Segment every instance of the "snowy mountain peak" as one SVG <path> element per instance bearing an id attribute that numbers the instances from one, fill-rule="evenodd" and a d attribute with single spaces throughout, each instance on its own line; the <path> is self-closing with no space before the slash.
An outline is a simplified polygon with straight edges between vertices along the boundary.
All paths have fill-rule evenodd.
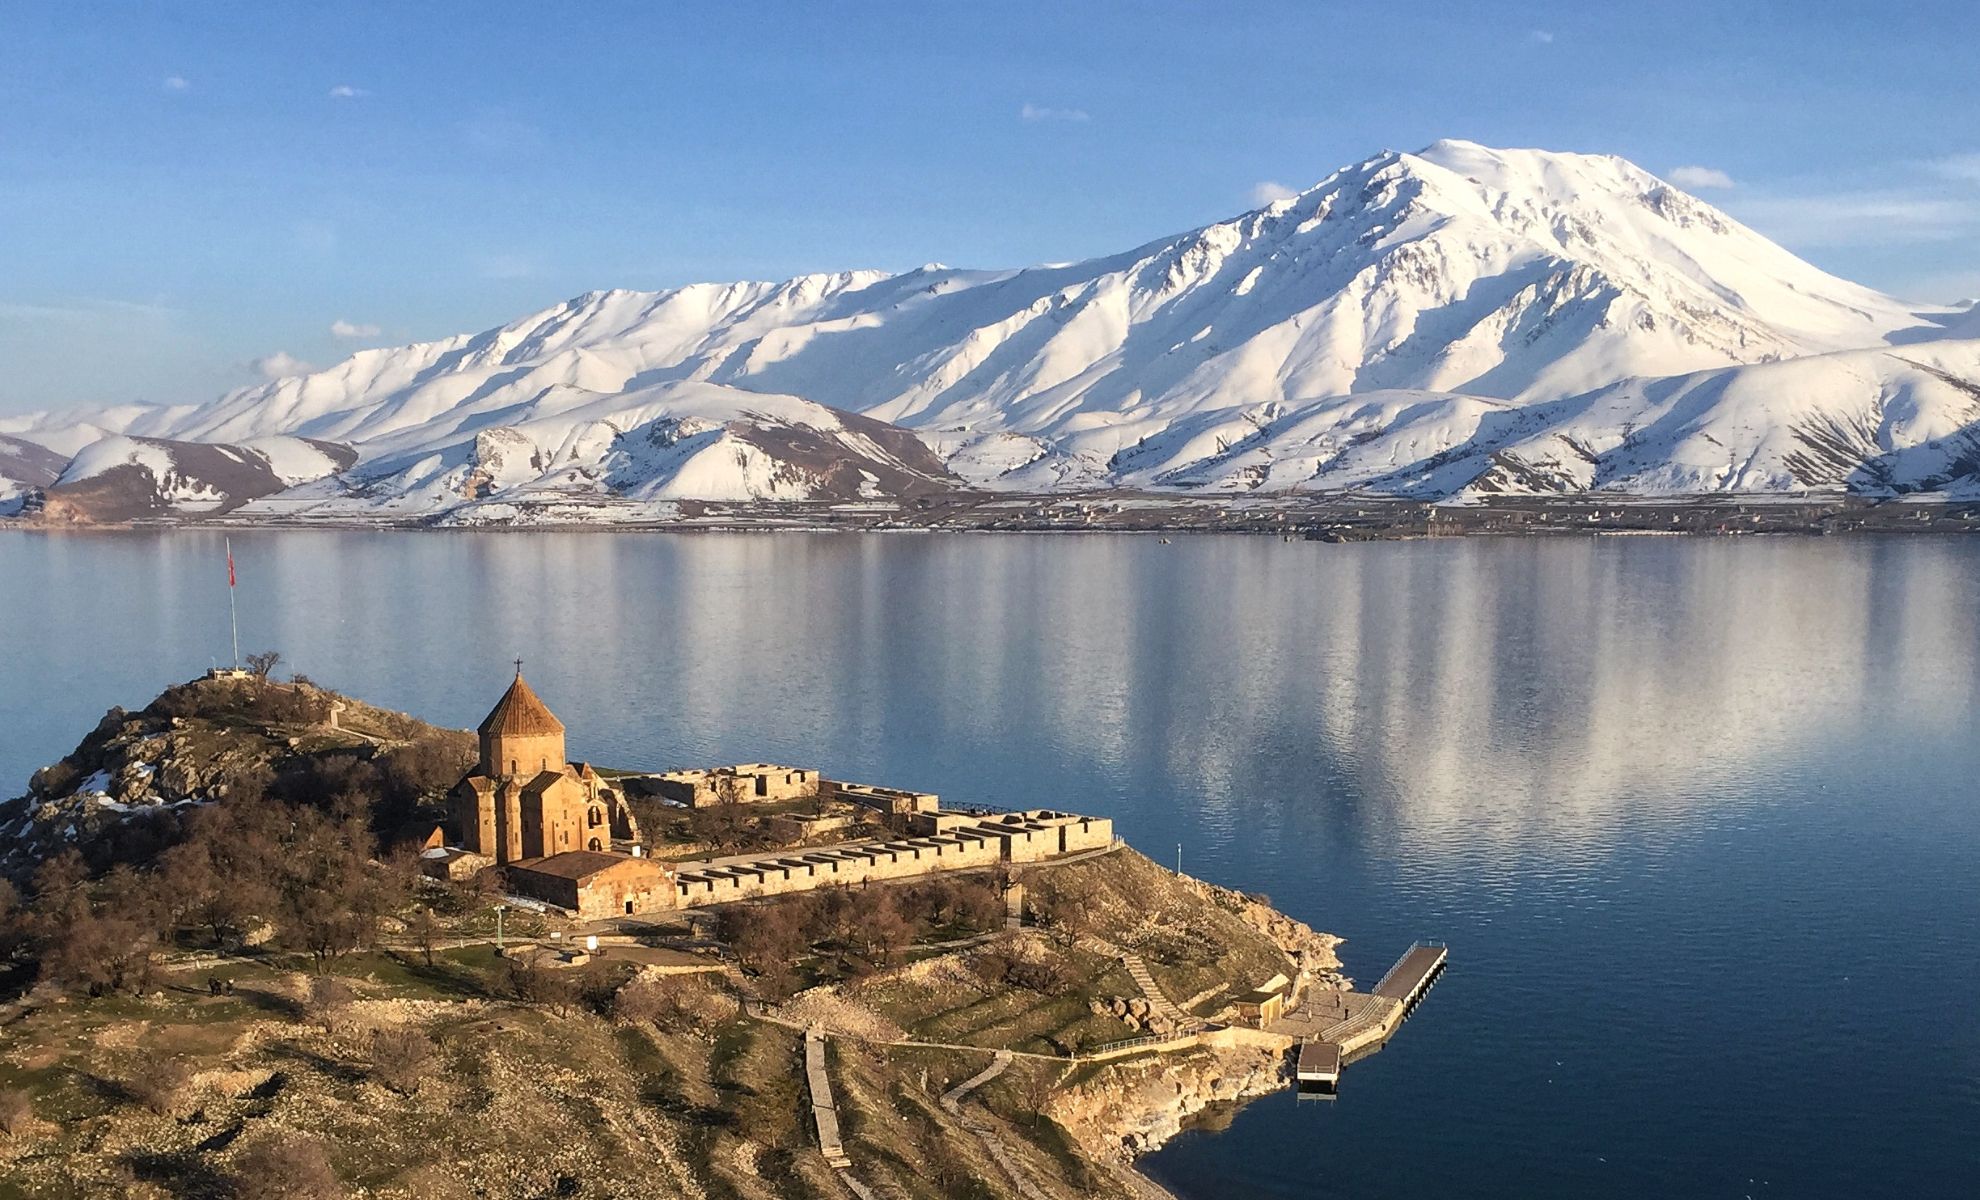
<path id="1" fill-rule="evenodd" d="M 325 371 L 242 389 L 162 424 L 105 429 L 222 443 L 286 434 L 348 444 L 362 456 L 354 487 L 435 513 L 551 487 L 639 497 L 840 495 L 907 494 L 955 472 L 974 484 L 1017 489 L 1081 486 L 1325 486 L 1328 479 L 1402 478 L 1413 454 L 1457 463 L 1462 445 L 1618 384 L 1972 334 L 1966 315 L 1922 317 L 1901 302 L 1820 271 L 1705 203 L 1623 159 L 1444 140 L 1412 153 L 1387 151 L 1338 170 L 1296 196 L 1115 255 L 1019 270 L 843 271 L 770 282 L 700 283 L 660 292 L 592 291 L 481 333 L 358 354 Z M 1759 478 L 1693 469 L 1666 476 L 1618 467 L 1616 478 Z M 325 505 L 357 502 L 330 480 L 313 490 Z M 943 462 L 918 460 L 900 426 L 937 450 Z M 1290 461 L 1272 457 L 1287 436 L 1303 447 Z M 1448 473 L 1430 472 L 1409 487 L 1443 487 Z M 1611 393 L 1645 404 L 1655 387 Z M 1366 455 L 1376 445 L 1392 458 L 1381 472 Z M 1544 478 L 1582 479 L 1566 466 Z"/>

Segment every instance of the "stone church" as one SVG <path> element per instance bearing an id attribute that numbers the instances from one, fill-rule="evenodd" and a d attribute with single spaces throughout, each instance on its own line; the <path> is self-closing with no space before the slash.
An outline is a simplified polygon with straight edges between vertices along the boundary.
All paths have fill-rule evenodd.
<path id="1" fill-rule="evenodd" d="M 461 847 L 503 865 L 575 851 L 610 852 L 614 843 L 637 840 L 637 824 L 623 797 L 588 764 L 568 762 L 565 756 L 565 728 L 527 684 L 519 667 L 512 685 L 478 728 L 480 755 L 476 770 L 457 785 L 449 796 L 449 813 Z"/>

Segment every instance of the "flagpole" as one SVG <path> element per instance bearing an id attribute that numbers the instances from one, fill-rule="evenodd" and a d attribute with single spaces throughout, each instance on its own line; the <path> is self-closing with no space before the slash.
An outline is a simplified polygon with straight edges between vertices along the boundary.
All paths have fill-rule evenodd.
<path id="1" fill-rule="evenodd" d="M 237 606 L 235 597 L 236 583 L 233 559 L 231 551 L 231 538 L 225 538 L 229 581 L 230 619 L 232 630 L 234 665 L 236 671 L 240 670 Z"/>

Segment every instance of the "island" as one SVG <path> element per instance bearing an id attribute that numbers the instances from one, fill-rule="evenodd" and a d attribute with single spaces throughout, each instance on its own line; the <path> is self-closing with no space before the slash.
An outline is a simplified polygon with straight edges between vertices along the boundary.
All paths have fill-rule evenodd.
<path id="1" fill-rule="evenodd" d="M 279 682 L 272 653 L 169 689 L 137 712 L 112 709 L 69 756 L 35 773 L 28 794 L 0 805 L 0 1156 L 9 1194 L 284 1197 L 687 1196 L 1159 1196 L 1131 1162 L 1183 1128 L 1304 1075 L 1348 1038 L 1379 1043 L 1442 965 L 1442 950 L 1422 952 L 1421 980 L 1356 992 L 1334 953 L 1339 941 L 1273 909 L 1268 900 L 1166 870 L 1128 847 L 1103 816 L 975 803 L 773 763 L 639 770 L 569 761 L 562 724 L 520 671 L 476 732 L 443 729 L 294 678 Z"/>

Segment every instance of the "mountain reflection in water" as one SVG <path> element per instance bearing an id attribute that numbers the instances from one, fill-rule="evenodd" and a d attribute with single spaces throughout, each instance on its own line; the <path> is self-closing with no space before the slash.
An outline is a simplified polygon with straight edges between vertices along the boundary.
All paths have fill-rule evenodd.
<path id="1" fill-rule="evenodd" d="M 1146 1165 L 1183 1195 L 1959 1195 L 1980 1162 L 1980 1025 L 1969 1014 L 1980 987 L 1976 703 L 1980 548 L 1954 540 L 1469 540 L 1333 546 L 1254 537 L 479 534 L 243 531 L 235 534 L 244 649 L 272 647 L 317 681 L 457 727 L 478 721 L 522 655 L 532 680 L 569 726 L 572 755 L 610 766 L 668 767 L 766 758 L 974 801 L 1103 812 L 1150 857 L 1252 892 L 1348 940 L 1347 969 L 1368 982 L 1419 935 L 1451 942 L 1452 968 L 1391 1046 L 1346 1071 L 1336 1103 L 1300 1106 L 1290 1091 L 1219 1115 L 1227 1130 L 1188 1133 Z M 110 704 L 135 705 L 226 655 L 225 567 L 218 533 L 53 536 L 1 531 L 0 776 L 8 793 L 78 741 Z"/>

